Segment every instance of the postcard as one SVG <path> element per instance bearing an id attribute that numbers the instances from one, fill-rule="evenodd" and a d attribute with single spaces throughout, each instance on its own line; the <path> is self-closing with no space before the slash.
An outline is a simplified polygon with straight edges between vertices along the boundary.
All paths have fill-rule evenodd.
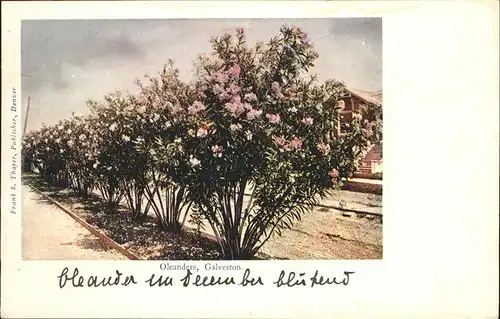
<path id="1" fill-rule="evenodd" d="M 284 2 L 174 2 L 60 2 L 6 2 L 2 17 L 2 273 L 2 317 L 215 318 L 374 318 L 490 318 L 498 314 L 498 210 L 498 3 L 492 1 L 451 3 L 429 2 Z"/>

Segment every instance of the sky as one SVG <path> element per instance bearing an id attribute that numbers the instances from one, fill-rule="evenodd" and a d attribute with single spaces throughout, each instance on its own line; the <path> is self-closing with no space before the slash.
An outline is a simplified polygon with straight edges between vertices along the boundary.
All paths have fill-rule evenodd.
<path id="1" fill-rule="evenodd" d="M 280 26 L 286 24 L 301 27 L 309 36 L 319 57 L 312 72 L 318 75 L 319 81 L 333 78 L 344 82 L 350 88 L 371 91 L 382 90 L 382 20 L 378 18 L 331 18 L 327 19 L 201 19 L 121 20 L 26 20 L 22 22 L 21 37 L 21 70 L 23 117 L 26 109 L 28 96 L 31 100 L 27 131 L 40 128 L 43 123 L 50 125 L 74 114 L 84 114 L 88 111 L 85 101 L 89 99 L 102 100 L 105 94 L 118 90 L 134 90 L 134 81 L 147 74 L 155 75 L 169 59 L 173 60 L 184 80 L 189 80 L 193 73 L 193 62 L 199 54 L 210 52 L 209 38 L 227 33 L 233 33 L 236 27 L 244 27 L 250 45 L 258 41 L 266 42 L 278 33 Z"/>

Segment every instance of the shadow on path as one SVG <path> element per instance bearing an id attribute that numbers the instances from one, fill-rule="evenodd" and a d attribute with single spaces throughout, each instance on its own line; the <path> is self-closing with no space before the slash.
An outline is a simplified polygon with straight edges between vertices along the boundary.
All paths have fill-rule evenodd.
<path id="1" fill-rule="evenodd" d="M 126 207 L 120 206 L 113 210 L 107 209 L 106 205 L 100 197 L 94 194 L 85 197 L 79 196 L 72 190 L 65 188 L 50 186 L 36 175 L 32 174 L 27 174 L 23 176 L 23 181 L 29 183 L 67 208 L 119 244 L 123 245 L 133 253 L 143 258 L 153 260 L 215 260 L 220 259 L 218 245 L 203 237 L 198 237 L 193 231 L 185 231 L 179 234 L 172 234 L 162 231 L 154 217 L 146 215 L 143 221 L 132 223 Z M 83 247 L 93 249 L 107 249 L 107 245 L 97 245 L 100 240 L 90 235 L 86 238 L 77 240 L 75 243 Z M 39 203 L 55 205 L 38 194 L 37 199 Z"/>

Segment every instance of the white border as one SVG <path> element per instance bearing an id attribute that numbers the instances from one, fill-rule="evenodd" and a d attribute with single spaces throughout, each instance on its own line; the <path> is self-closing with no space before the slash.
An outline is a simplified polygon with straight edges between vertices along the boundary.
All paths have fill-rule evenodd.
<path id="1" fill-rule="evenodd" d="M 498 316 L 498 114 L 498 1 L 440 2 L 421 1 L 313 2 L 85 2 L 4 2 L 2 8 L 2 203 L 2 317 L 152 317 L 233 317 L 452 318 L 460 316 L 483 318 Z M 21 260 L 20 231 L 20 215 L 9 214 L 8 176 L 10 161 L 8 139 L 11 116 L 9 112 L 11 89 L 15 86 L 20 101 L 20 19 L 135 18 L 161 18 L 352 17 L 357 16 L 383 16 L 384 136 L 384 259 L 380 261 L 266 261 L 238 263 L 263 277 L 266 287 L 242 288 L 236 287 L 200 288 L 147 288 L 144 284 L 133 288 L 88 289 L 58 289 L 56 277 L 65 266 L 79 268 L 84 274 L 107 275 L 116 269 L 144 278 L 153 272 L 160 273 L 159 262 L 96 262 L 25 262 Z M 275 288 L 269 284 L 281 269 L 309 272 L 317 269 L 326 274 L 341 275 L 345 269 L 356 271 L 348 286 L 308 288 Z"/>

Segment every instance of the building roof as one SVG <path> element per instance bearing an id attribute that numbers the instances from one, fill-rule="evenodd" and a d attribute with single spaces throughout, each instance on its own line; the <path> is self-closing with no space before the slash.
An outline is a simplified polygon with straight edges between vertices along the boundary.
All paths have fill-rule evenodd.
<path id="1" fill-rule="evenodd" d="M 347 91 L 353 95 L 365 101 L 366 102 L 371 103 L 377 105 L 382 105 L 382 90 L 377 91 L 375 92 L 371 92 L 362 90 L 352 89 L 348 88 Z"/>

